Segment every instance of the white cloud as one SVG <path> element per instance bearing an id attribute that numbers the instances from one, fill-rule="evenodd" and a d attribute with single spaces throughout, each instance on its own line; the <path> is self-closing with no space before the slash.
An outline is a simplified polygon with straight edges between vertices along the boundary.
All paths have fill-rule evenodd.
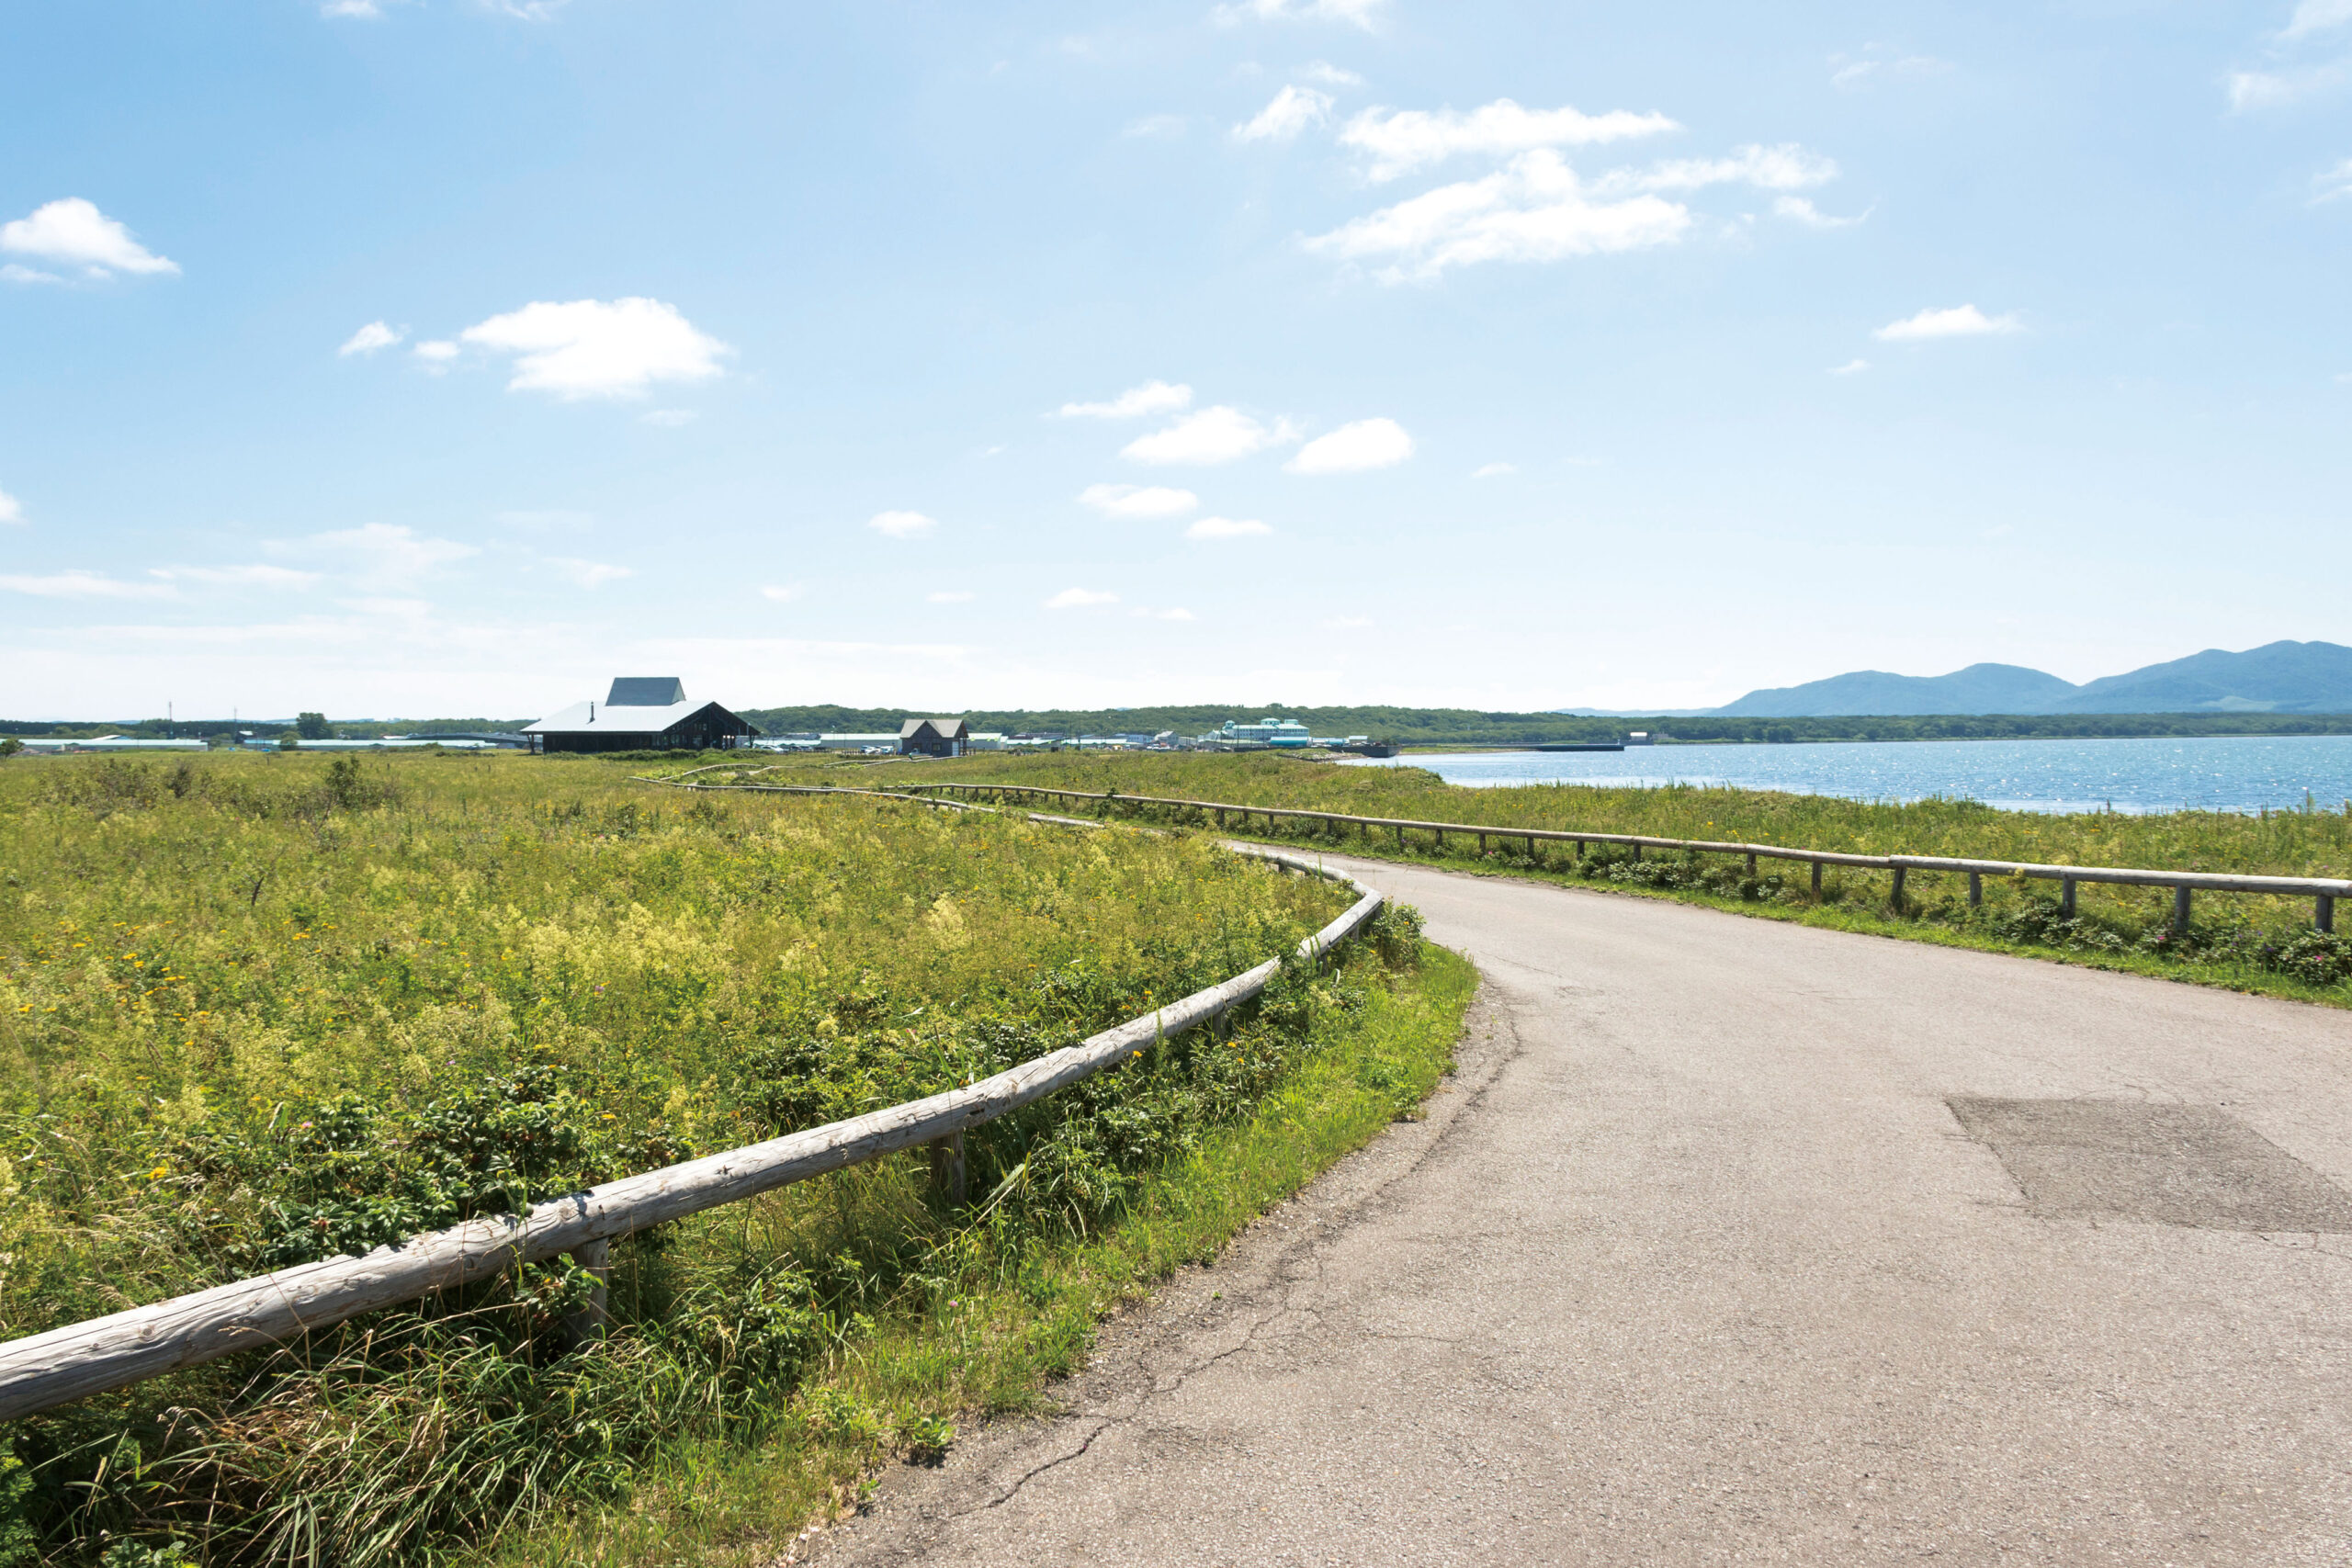
<path id="1" fill-rule="evenodd" d="M 1850 92 L 1886 78 L 1911 78 L 1939 73 L 1951 69 L 1950 62 L 1926 55 L 1899 55 L 1879 45 L 1870 45 L 1859 56 L 1832 55 L 1832 86 Z"/>
<path id="2" fill-rule="evenodd" d="M 321 573 L 258 563 L 222 567 L 194 567 L 187 566 L 150 569 L 149 575 L 166 581 L 185 581 L 218 586 L 266 588 L 293 591 L 310 588 L 320 581 Z"/>
<path id="3" fill-rule="evenodd" d="M 1471 476 L 1475 480 L 1510 475 L 1517 472 L 1516 466 L 1508 462 L 1497 461 L 1487 463 L 1474 470 Z"/>
<path id="4" fill-rule="evenodd" d="M 338 355 L 368 355 L 401 343 L 405 333 L 405 329 L 392 329 L 380 320 L 368 322 L 357 330 L 337 349 Z"/>
<path id="5" fill-rule="evenodd" d="M 381 6 L 374 0 L 322 0 L 320 10 L 322 17 L 378 19 L 382 16 Z"/>
<path id="6" fill-rule="evenodd" d="M 1867 219 L 1868 213 L 1850 217 L 1833 216 L 1820 212 L 1809 198 L 1784 195 L 1775 198 L 1774 209 L 1775 214 L 1818 229 L 1832 230 L 1859 225 Z"/>
<path id="7" fill-rule="evenodd" d="M 2015 313 L 1989 318 L 1972 303 L 1946 309 L 1929 308 L 1878 329 L 1873 335 L 1883 342 L 1912 342 L 1966 336 L 2012 334 L 2023 329 Z"/>
<path id="8" fill-rule="evenodd" d="M 2294 39 L 2352 24 L 2352 0 L 2301 0 L 2281 35 L 2282 39 Z"/>
<path id="9" fill-rule="evenodd" d="M 1832 160 L 1810 152 L 1793 142 L 1769 147 L 1755 143 L 1738 149 L 1728 158 L 1679 160 L 1657 164 L 1643 170 L 1614 170 L 1593 183 L 1594 193 L 1611 197 L 1638 191 L 1692 190 L 1721 184 L 1747 184 L 1769 190 L 1801 189 L 1828 182 L 1837 176 L 1838 167 Z"/>
<path id="10" fill-rule="evenodd" d="M 1172 622 L 1191 622 L 1197 619 L 1189 609 L 1181 607 L 1153 608 L 1138 606 L 1129 612 L 1133 617 Z"/>
<path id="11" fill-rule="evenodd" d="M 43 576 L 0 575 L 0 590 L 40 597 L 68 599 L 105 598 L 111 599 L 151 599 L 176 597 L 175 590 L 167 584 L 126 582 L 84 570 L 71 570 Z"/>
<path id="12" fill-rule="evenodd" d="M 560 303 L 536 301 L 463 330 L 459 341 L 516 356 L 509 390 L 544 390 L 568 400 L 642 396 L 656 382 L 694 382 L 720 375 L 720 358 L 732 352 L 727 345 L 697 331 L 674 307 L 654 299 L 629 297 L 609 301 L 584 299 Z"/>
<path id="13" fill-rule="evenodd" d="M 1148 140 L 1173 140 L 1184 135 L 1190 124 L 1186 117 L 1170 113 L 1161 113 L 1140 118 L 1130 122 L 1123 128 L 1121 134 L 1126 138 Z"/>
<path id="14" fill-rule="evenodd" d="M 447 341 L 424 341 L 415 344 L 412 350 L 413 355 L 433 373 L 437 375 L 444 372 L 448 363 L 458 356 L 459 350 L 458 344 Z"/>
<path id="15" fill-rule="evenodd" d="M 1376 274 L 1384 282 L 1434 279 L 1449 267 L 1492 261 L 1542 262 L 1672 243 L 1681 238 L 1691 222 L 1687 208 L 1650 194 L 1617 200 L 1594 200 L 1557 152 L 1540 148 L 1521 155 L 1503 170 L 1476 180 L 1444 186 L 1358 219 L 1304 243 L 1313 251 L 1348 260 L 1387 259 Z"/>
<path id="16" fill-rule="evenodd" d="M 1161 518 L 1180 515 L 1197 508 L 1199 497 L 1190 491 L 1167 487 L 1147 487 L 1125 484 L 1094 484 L 1084 489 L 1076 499 L 1107 516 L 1137 519 Z"/>
<path id="17" fill-rule="evenodd" d="M 1232 137 L 1238 141 L 1287 141 L 1309 126 L 1326 122 L 1334 101 L 1329 94 L 1312 87 L 1286 84 L 1253 118 L 1232 129 Z"/>
<path id="18" fill-rule="evenodd" d="M 697 411 L 678 409 L 656 409 L 639 415 L 639 423 L 662 428 L 680 428 L 695 421 L 699 416 Z"/>
<path id="19" fill-rule="evenodd" d="M 1408 432 L 1394 420 L 1383 417 L 1349 423 L 1306 444 L 1284 468 L 1292 473 L 1316 475 L 1357 472 L 1396 466 L 1411 457 L 1415 446 Z"/>
<path id="20" fill-rule="evenodd" d="M 1849 376 L 1863 372 L 1870 368 L 1870 363 L 1866 360 L 1857 356 L 1845 364 L 1828 368 L 1827 373 L 1836 376 Z"/>
<path id="21" fill-rule="evenodd" d="M 25 266 L 19 264 L 10 263 L 0 265 L 0 281 L 22 284 L 59 284 L 65 280 L 57 275 Z"/>
<path id="22" fill-rule="evenodd" d="M 1501 156 L 1544 148 L 1600 143 L 1678 130 L 1677 123 L 1664 116 L 1619 110 L 1590 116 L 1567 107 L 1548 110 L 1532 110 L 1503 97 L 1469 112 L 1368 109 L 1351 118 L 1337 138 L 1341 144 L 1368 155 L 1367 177 L 1381 182 L 1464 152 Z"/>
<path id="23" fill-rule="evenodd" d="M 1070 587 L 1044 601 L 1044 607 L 1055 610 L 1108 605 L 1118 602 L 1118 595 L 1113 592 L 1089 590 L 1079 587 Z"/>
<path id="24" fill-rule="evenodd" d="M 625 579 L 635 575 L 634 569 L 577 558 L 545 558 L 545 563 L 573 584 L 583 589 L 593 590 L 607 582 Z"/>
<path id="25" fill-rule="evenodd" d="M 22 525 L 28 522 L 19 500 L 5 491 L 0 490 L 0 525 Z"/>
<path id="26" fill-rule="evenodd" d="M 1188 385 L 1152 380 L 1131 388 L 1106 402 L 1066 402 L 1057 412 L 1060 418 L 1080 418 L 1125 419 L 1183 409 L 1190 405 L 1193 391 Z"/>
<path id="27" fill-rule="evenodd" d="M 1365 79 L 1355 72 L 1318 60 L 1310 62 L 1297 73 L 1302 78 L 1327 87 L 1342 88 L 1363 86 Z"/>
<path id="28" fill-rule="evenodd" d="M 1186 537 L 1196 540 L 1213 540 L 1267 536 L 1273 530 L 1262 521 L 1228 519 L 1221 516 L 1212 516 L 1198 520 L 1186 529 Z"/>
<path id="29" fill-rule="evenodd" d="M 869 519 L 867 526 L 892 538 L 911 538 L 928 535 L 937 526 L 935 519 L 917 512 L 903 510 L 893 510 L 878 513 Z"/>
<path id="30" fill-rule="evenodd" d="M 2305 97 L 2335 88 L 2352 77 L 2352 62 L 2337 61 L 2312 66 L 2277 71 L 2242 71 L 2231 73 L 2225 80 L 2231 110 L 2238 112 L 2281 107 Z"/>
<path id="31" fill-rule="evenodd" d="M 1284 419 L 1270 426 L 1229 406 L 1215 405 L 1182 417 L 1171 424 L 1134 440 L 1122 449 L 1122 457 L 1149 464 L 1208 466 L 1229 462 L 1296 439 L 1296 432 Z"/>
<path id="32" fill-rule="evenodd" d="M 92 203 L 81 197 L 68 197 L 43 204 L 27 217 L 0 225 L 0 250 L 58 265 L 82 267 L 91 277 L 107 277 L 118 272 L 134 274 L 177 274 L 179 265 L 140 246 L 121 222 L 107 217 Z"/>
<path id="33" fill-rule="evenodd" d="M 936 591 L 926 595 L 926 602 L 933 604 L 961 604 L 973 602 L 978 595 L 969 591 Z"/>
<path id="34" fill-rule="evenodd" d="M 348 572 L 369 584 L 406 584 L 440 568 L 480 553 L 476 547 L 447 539 L 421 536 L 407 526 L 371 523 L 356 528 L 326 532 L 296 540 L 272 542 L 267 547 L 270 553 L 297 556 L 340 556 L 349 562 Z"/>
<path id="35" fill-rule="evenodd" d="M 1211 15 L 1219 24 L 1229 26 L 1245 21 L 1290 21 L 1298 20 L 1332 21 L 1352 24 L 1369 31 L 1374 29 L 1384 0 L 1238 0 L 1217 6 Z"/>
<path id="36" fill-rule="evenodd" d="M 763 597 L 773 602 L 786 603 L 799 599 L 805 591 L 800 583 L 763 585 L 759 592 Z"/>
<path id="37" fill-rule="evenodd" d="M 2352 196 L 2352 158 L 2347 158 L 2332 168 L 2314 176 L 2312 203 L 2317 204 Z"/>

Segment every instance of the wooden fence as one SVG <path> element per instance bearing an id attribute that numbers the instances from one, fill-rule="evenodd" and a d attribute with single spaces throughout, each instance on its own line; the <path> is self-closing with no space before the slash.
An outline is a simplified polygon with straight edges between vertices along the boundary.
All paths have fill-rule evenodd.
<path id="1" fill-rule="evenodd" d="M 962 1134 L 1137 1055 L 1145 1048 L 1210 1021 L 1261 993 L 1283 964 L 1274 957 L 1231 979 L 968 1087 L 621 1179 L 537 1204 L 524 1213 L 480 1219 L 368 1252 L 305 1264 L 0 1344 L 0 1422 L 241 1351 L 279 1344 L 362 1314 L 491 1277 L 517 1265 L 566 1254 L 602 1279 L 612 1239 L 921 1145 L 933 1145 L 935 1168 L 961 1193 Z M 1310 860 L 1244 846 L 1238 849 L 1292 872 L 1336 880 L 1360 894 L 1349 909 L 1298 946 L 1295 960 L 1310 964 L 1357 932 L 1384 906 L 1384 895 Z M 602 1291 L 590 1309 L 573 1320 L 574 1332 L 593 1335 L 602 1323 Z"/>
<path id="2" fill-rule="evenodd" d="M 1270 832 L 1278 820 L 1300 820 L 1355 828 L 1365 834 L 1387 829 L 1402 848 L 1408 833 L 1429 834 L 1442 852 L 1448 833 L 1475 837 L 1483 853 L 1490 840 L 1524 841 L 1531 855 L 1537 842 L 1566 842 L 1577 845 L 1603 844 L 1631 848 L 1637 859 L 1645 849 L 1744 856 L 1751 873 L 1761 858 L 1811 863 L 1813 890 L 1819 892 L 1824 865 L 1888 871 L 1892 876 L 1891 901 L 1901 908 L 1908 872 L 1966 874 L 1970 905 L 1982 905 L 1982 879 L 1987 875 L 2056 881 L 2064 915 L 2075 914 L 2076 886 L 2085 883 L 2168 887 L 2174 890 L 2173 930 L 2187 931 L 2193 893 L 2200 891 L 2311 897 L 2316 929 L 2333 931 L 2335 899 L 2352 895 L 2352 881 L 2165 870 L 2093 867 L 1927 856 L 1863 854 L 1747 843 L 1680 840 L 1634 835 L 1364 817 L 1331 812 L 1125 794 L 992 784 L 923 784 L 903 785 L 905 792 L 947 791 L 1009 797 L 1042 797 L 1119 807 L 1190 809 L 1211 814 L 1221 828 L 1231 818 L 1246 829 L 1253 818 L 1262 818 Z"/>

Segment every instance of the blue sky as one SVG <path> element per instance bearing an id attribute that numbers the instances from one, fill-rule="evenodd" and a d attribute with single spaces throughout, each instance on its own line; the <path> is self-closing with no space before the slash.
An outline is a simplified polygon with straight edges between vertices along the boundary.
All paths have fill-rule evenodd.
<path id="1" fill-rule="evenodd" d="M 1617 7 L 1306 0 L 1111 6 L 775 6 L 683 0 L 272 0 L 238 6 L 100 3 L 9 8 L 0 49 L 0 636 L 17 716 L 539 714 L 628 673 L 682 673 L 692 694 L 745 705 L 821 700 L 945 708 L 1195 700 L 1682 707 L 1862 666 L 1928 674 L 1989 658 L 2083 679 L 2208 647 L 2352 637 L 2352 4 Z"/>

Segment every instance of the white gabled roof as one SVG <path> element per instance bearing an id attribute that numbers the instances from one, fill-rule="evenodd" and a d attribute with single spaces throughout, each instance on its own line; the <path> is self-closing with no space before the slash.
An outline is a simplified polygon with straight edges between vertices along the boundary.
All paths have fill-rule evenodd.
<path id="1" fill-rule="evenodd" d="M 605 703 L 581 702 L 525 728 L 525 733 L 588 732 L 658 733 L 714 705 L 689 701 L 660 706 L 613 706 Z"/>

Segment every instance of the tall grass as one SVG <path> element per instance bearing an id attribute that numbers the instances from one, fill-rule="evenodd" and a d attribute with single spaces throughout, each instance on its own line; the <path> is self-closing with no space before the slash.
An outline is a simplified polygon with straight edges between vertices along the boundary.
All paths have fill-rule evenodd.
<path id="1" fill-rule="evenodd" d="M 1080 833 L 882 803 L 749 795 L 659 795 L 596 760 L 272 758 L 12 760 L 0 770 L 0 1332 L 15 1336 L 402 1235 L 972 1081 L 1285 950 L 1342 907 L 1343 893 L 1223 856 L 1193 838 Z M 1394 917 L 1331 975 L 1290 974 L 1225 1038 L 1186 1037 L 974 1134 L 969 1150 L 981 1218 L 944 1211 L 912 1156 L 881 1162 L 635 1236 L 615 1247 L 612 1338 L 576 1355 L 560 1329 L 589 1283 L 565 1260 L 18 1423 L 5 1439 L 19 1467 L 0 1473 L 0 1564 L 15 1524 L 60 1561 L 158 1562 L 422 1562 L 629 1489 L 648 1461 L 684 1447 L 751 1452 L 784 1435 L 844 1454 L 937 1445 L 941 1411 L 796 1397 L 796 1388 L 990 1271 L 1012 1278 L 1122 1222 L 1171 1169 L 1355 1031 L 1419 951 L 1408 921 Z"/>
<path id="2" fill-rule="evenodd" d="M 1265 754 L 1057 754 L 1031 757 L 977 756 L 948 762 L 865 764 L 801 760 L 780 776 L 811 779 L 991 781 L 1326 810 L 1363 816 L 1767 843 L 1819 850 L 2301 876 L 2352 877 L 2352 807 L 2242 814 L 2199 811 L 2139 816 L 2102 812 L 2064 815 L 2003 811 L 1960 798 L 1885 804 L 1724 787 L 1451 786 L 1425 769 L 1353 767 Z M 2237 895 L 2199 895 L 2187 936 L 2173 934 L 2170 890 L 2080 885 L 2075 916 L 2061 911 L 2052 883 L 1988 880 L 1983 907 L 1970 908 L 1962 876 L 1911 874 L 1903 908 L 1890 908 L 1885 874 L 1832 872 L 1817 896 L 1803 865 L 1766 862 L 1753 877 L 1729 858 L 1630 857 L 1494 842 L 1479 856 L 1473 841 L 1452 840 L 1442 852 L 1422 836 L 1401 851 L 1385 833 L 1365 838 L 1304 825 L 1249 829 L 1252 836 L 1345 844 L 1353 850 L 1661 893 L 1807 921 L 2053 956 L 2344 1004 L 2352 1001 L 2352 938 L 2314 932 L 2310 900 Z"/>

